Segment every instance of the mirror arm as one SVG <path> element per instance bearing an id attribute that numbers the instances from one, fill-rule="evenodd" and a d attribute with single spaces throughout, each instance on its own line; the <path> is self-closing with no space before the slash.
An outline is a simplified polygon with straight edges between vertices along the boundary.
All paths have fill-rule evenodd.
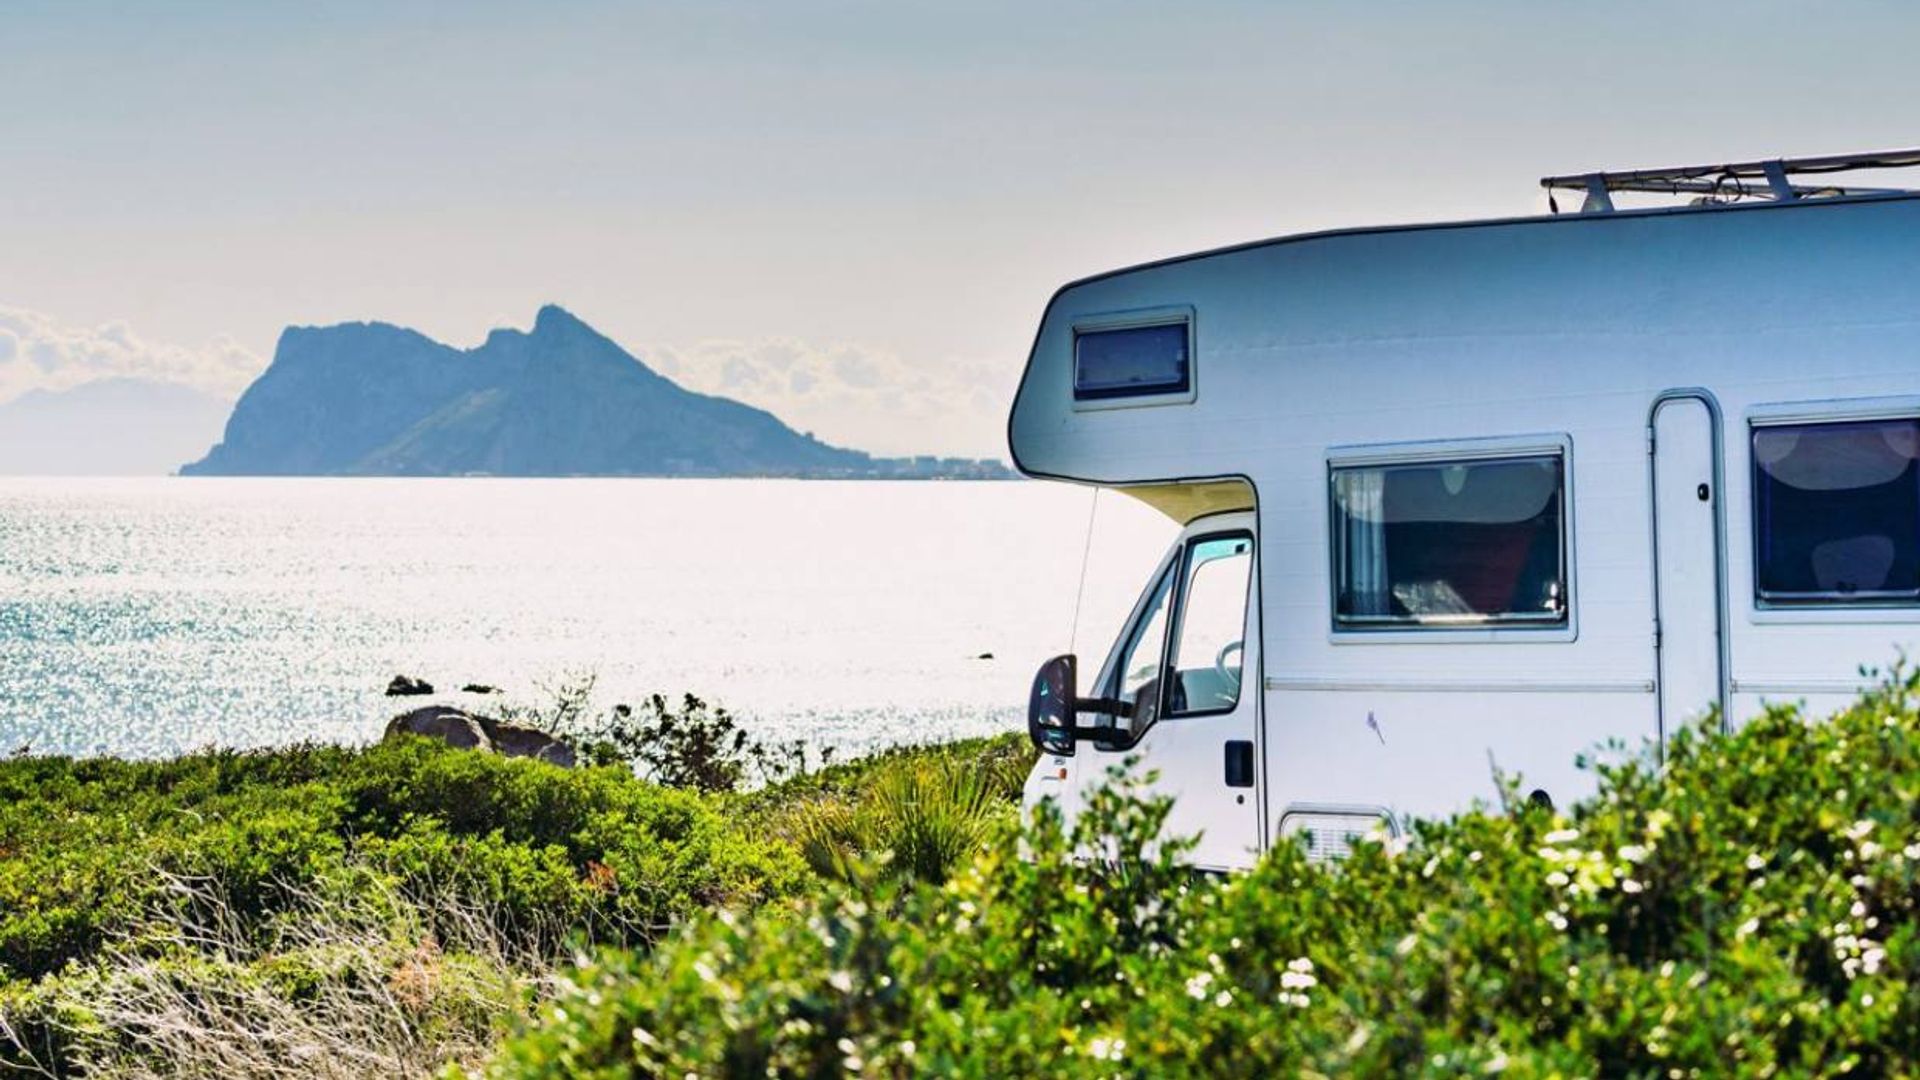
<path id="1" fill-rule="evenodd" d="M 1095 698 L 1075 698 L 1073 704 L 1076 712 L 1092 712 L 1125 717 L 1132 716 L 1133 704 L 1119 699 L 1097 697 Z"/>

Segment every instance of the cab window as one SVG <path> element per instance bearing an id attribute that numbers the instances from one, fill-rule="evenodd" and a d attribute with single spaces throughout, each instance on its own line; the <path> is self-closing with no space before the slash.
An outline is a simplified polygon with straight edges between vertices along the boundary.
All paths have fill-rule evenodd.
<path id="1" fill-rule="evenodd" d="M 1240 697 L 1253 543 L 1247 535 L 1204 538 L 1190 546 L 1185 560 L 1168 711 L 1169 716 L 1192 715 L 1232 710 Z"/>

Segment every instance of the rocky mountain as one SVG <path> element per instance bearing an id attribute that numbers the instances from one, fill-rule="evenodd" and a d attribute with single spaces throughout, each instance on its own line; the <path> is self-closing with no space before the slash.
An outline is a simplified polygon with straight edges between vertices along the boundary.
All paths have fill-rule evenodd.
<path id="1" fill-rule="evenodd" d="M 240 397 L 218 446 L 180 472 L 195 475 L 446 475 L 847 476 L 940 474 L 833 446 L 794 431 L 768 412 L 725 398 L 693 393 L 660 376 L 616 344 L 558 306 L 542 307 L 531 331 L 496 330 L 477 348 L 460 350 L 391 324 L 361 323 L 284 330 L 269 369 Z"/>
<path id="2" fill-rule="evenodd" d="M 32 390 L 0 406 L 0 474 L 63 475 L 164 475 L 174 470 L 183 459 L 204 449 L 218 434 L 231 406 L 230 401 L 172 383 L 119 378 L 95 381 L 62 391 Z"/>

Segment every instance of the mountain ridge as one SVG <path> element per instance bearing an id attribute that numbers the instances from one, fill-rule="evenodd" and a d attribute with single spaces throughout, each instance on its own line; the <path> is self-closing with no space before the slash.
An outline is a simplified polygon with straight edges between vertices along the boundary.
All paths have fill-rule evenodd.
<path id="1" fill-rule="evenodd" d="M 771 413 L 728 398 L 692 392 L 671 381 L 563 307 L 541 306 L 530 329 L 497 328 L 474 348 L 460 349 L 388 322 L 352 322 L 323 327 L 290 326 L 282 332 L 271 364 L 237 401 L 222 438 L 201 460 L 182 466 L 181 475 L 821 476 L 1007 476 L 999 464 L 949 459 L 880 459 L 796 432 Z"/>

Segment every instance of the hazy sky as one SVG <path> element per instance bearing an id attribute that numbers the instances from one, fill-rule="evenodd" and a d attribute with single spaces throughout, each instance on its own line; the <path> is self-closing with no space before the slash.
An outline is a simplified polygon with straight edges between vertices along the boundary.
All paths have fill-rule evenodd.
<path id="1" fill-rule="evenodd" d="M 202 366 L 201 384 L 230 389 L 269 354 L 281 326 L 383 318 L 465 345 L 556 300 L 687 384 L 746 396 L 827 437 L 873 449 L 1001 453 L 1003 413 L 1044 300 L 1063 280 L 1133 261 L 1272 234 L 1339 225 L 1535 212 L 1543 172 L 1920 145 L 1920 8 L 1910 3 L 1266 3 L 728 3 L 41 3 L 0 4 L 0 396 L 104 373 Z"/>

